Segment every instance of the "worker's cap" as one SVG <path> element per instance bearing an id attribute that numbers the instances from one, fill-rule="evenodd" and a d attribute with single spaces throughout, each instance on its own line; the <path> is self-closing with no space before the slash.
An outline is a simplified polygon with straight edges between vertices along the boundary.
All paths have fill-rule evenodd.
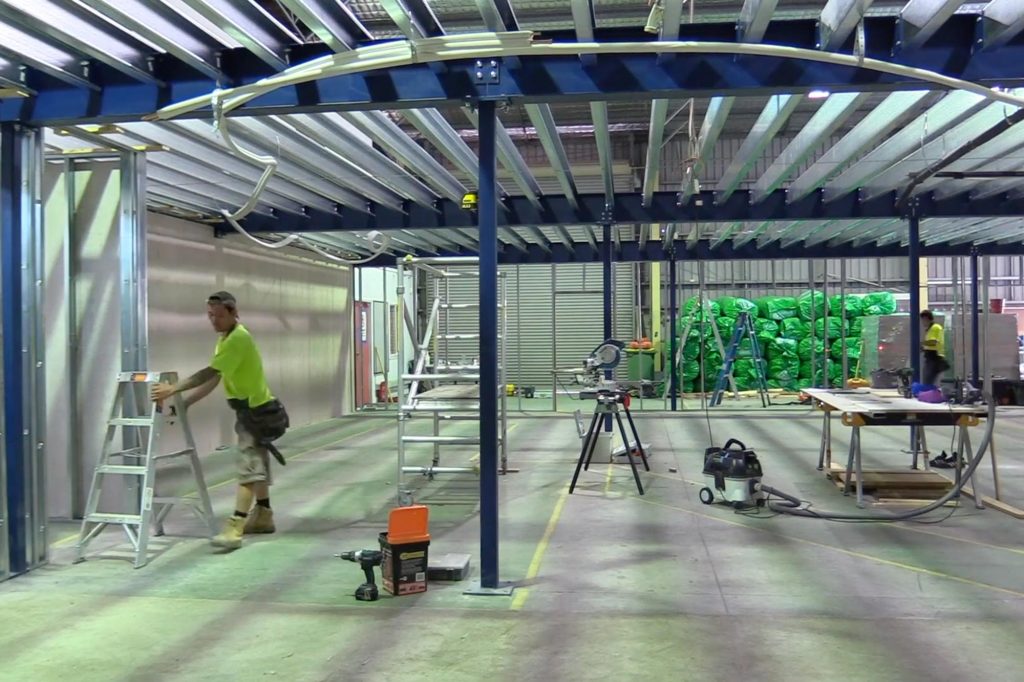
<path id="1" fill-rule="evenodd" d="M 230 293 L 226 291 L 220 291 L 210 295 L 207 300 L 207 304 L 219 304 L 232 309 L 237 307 L 237 302 L 234 296 Z"/>

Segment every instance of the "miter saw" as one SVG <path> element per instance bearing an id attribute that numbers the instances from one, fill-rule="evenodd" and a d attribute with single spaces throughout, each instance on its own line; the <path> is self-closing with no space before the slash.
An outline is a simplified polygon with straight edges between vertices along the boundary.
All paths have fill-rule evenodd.
<path id="1" fill-rule="evenodd" d="M 587 374 L 591 376 L 595 384 L 601 384 L 605 381 L 602 373 L 614 370 L 620 364 L 624 347 L 622 342 L 610 339 L 605 341 L 593 350 L 584 361 L 584 368 Z"/>

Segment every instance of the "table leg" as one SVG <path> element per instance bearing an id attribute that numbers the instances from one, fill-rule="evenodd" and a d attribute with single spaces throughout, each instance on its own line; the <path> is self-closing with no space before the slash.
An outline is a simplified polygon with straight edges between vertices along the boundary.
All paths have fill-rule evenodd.
<path id="1" fill-rule="evenodd" d="M 980 510 L 985 508 L 982 498 L 982 493 L 980 487 L 977 468 L 969 479 L 974 493 L 975 507 Z M 964 461 L 970 461 L 973 457 L 973 449 L 970 438 L 968 427 L 963 426 L 963 445 Z"/>
<path id="2" fill-rule="evenodd" d="M 831 450 L 831 411 L 826 416 L 826 450 L 825 467 L 831 468 L 832 451 Z"/>
<path id="3" fill-rule="evenodd" d="M 819 459 L 817 468 L 818 472 L 824 469 L 826 457 L 826 448 L 827 432 L 829 420 L 829 412 L 823 412 L 822 431 L 820 444 Z"/>
<path id="4" fill-rule="evenodd" d="M 862 457 L 860 431 L 860 427 L 854 427 L 854 431 L 853 438 L 856 442 L 855 456 L 857 481 L 857 506 L 863 508 L 863 482 Z"/>
<path id="5" fill-rule="evenodd" d="M 920 426 L 915 425 L 911 427 L 911 445 L 912 463 L 911 470 L 917 470 L 918 468 L 920 437 Z"/>
<path id="6" fill-rule="evenodd" d="M 846 477 L 844 482 L 843 495 L 849 495 L 850 485 L 853 475 L 854 464 L 856 448 L 856 440 L 858 427 L 852 427 L 846 470 Z M 860 482 L 857 483 L 859 488 Z"/>
<path id="7" fill-rule="evenodd" d="M 997 465 L 994 437 L 994 433 L 990 440 L 988 448 L 992 464 L 992 468 L 994 483 L 994 495 L 996 500 L 1001 500 L 1001 490 Z"/>

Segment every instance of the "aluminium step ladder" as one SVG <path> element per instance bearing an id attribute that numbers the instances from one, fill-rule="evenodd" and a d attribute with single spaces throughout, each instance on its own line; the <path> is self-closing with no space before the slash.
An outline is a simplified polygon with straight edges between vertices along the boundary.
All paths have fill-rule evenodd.
<path id="1" fill-rule="evenodd" d="M 734 364 L 737 359 L 740 345 L 744 339 L 750 341 L 751 351 L 751 358 L 754 363 L 758 390 L 763 407 L 767 407 L 771 404 L 765 372 L 765 366 L 761 358 L 760 347 L 750 315 L 746 312 L 741 312 L 737 317 L 736 322 L 730 342 L 725 351 L 724 359 L 709 405 L 714 406 L 720 405 L 727 381 L 732 381 Z"/>
<path id="2" fill-rule="evenodd" d="M 95 468 L 76 551 L 76 563 L 83 561 L 88 544 L 110 525 L 120 525 L 127 535 L 135 554 L 134 566 L 139 569 L 148 562 L 147 551 L 151 525 L 157 536 L 164 534 L 163 522 L 174 505 L 179 502 L 189 505 L 207 525 L 212 535 L 216 533 L 216 524 L 195 443 L 181 395 L 173 396 L 170 406 L 154 404 L 149 397 L 150 386 L 159 383 L 177 384 L 177 372 L 124 372 L 117 375 L 117 388 L 107 426 L 105 441 Z M 189 462 L 199 499 L 184 497 L 159 497 L 155 495 L 157 462 L 183 457 Z M 102 511 L 101 506 L 105 483 L 115 484 L 119 480 L 126 485 L 128 511 Z M 165 427 L 179 425 L 186 445 L 185 449 L 166 453 L 158 452 Z M 115 443 L 119 429 L 124 448 L 117 450 Z"/>
<path id="3" fill-rule="evenodd" d="M 677 342 L 675 361 L 675 366 L 678 376 L 677 393 L 681 403 L 684 403 L 682 385 L 682 366 L 684 359 L 684 348 L 693 328 L 700 325 L 699 321 L 695 322 L 692 316 L 686 320 L 681 336 Z M 707 325 L 711 329 L 719 354 L 725 359 L 725 349 L 717 323 L 714 317 L 708 316 L 706 321 Z M 662 397 L 666 405 L 671 395 L 671 374 L 666 382 Z M 729 385 L 734 397 L 738 397 L 738 392 L 733 378 L 730 374 L 728 381 Z M 702 359 L 701 366 L 701 381 L 703 382 L 703 373 L 705 364 Z M 702 335 L 698 342 L 703 346 L 705 341 Z M 704 353 L 701 349 L 699 357 L 703 358 Z M 697 392 L 703 395 L 705 392 L 703 389 Z"/>
<path id="4" fill-rule="evenodd" d="M 412 492 L 406 484 L 406 475 L 419 475 L 430 479 L 443 474 L 479 474 L 479 464 L 475 457 L 465 466 L 441 466 L 441 447 L 480 446 L 479 435 L 441 435 L 441 422 L 480 421 L 480 368 L 477 358 L 480 336 L 476 328 L 479 305 L 477 297 L 479 275 L 477 257 L 452 257 L 448 258 L 407 258 L 399 263 L 399 304 L 404 310 L 398 317 L 416 340 L 416 355 L 411 370 L 402 374 L 399 385 L 398 474 L 398 504 L 412 504 Z M 505 373 L 505 340 L 507 332 L 504 274 L 499 272 L 498 335 L 499 351 L 498 384 L 498 427 L 499 473 L 509 473 L 506 443 L 507 421 L 507 397 Z M 411 271 L 415 283 L 422 276 L 433 282 L 433 301 L 421 336 L 416 339 L 416 326 L 404 306 L 404 275 Z M 432 446 L 433 456 L 429 465 L 407 465 L 407 449 L 412 446 Z M 406 423 L 419 416 L 430 416 L 433 428 L 430 435 L 408 435 Z M 399 343 L 399 367 L 407 369 L 404 343 Z"/>

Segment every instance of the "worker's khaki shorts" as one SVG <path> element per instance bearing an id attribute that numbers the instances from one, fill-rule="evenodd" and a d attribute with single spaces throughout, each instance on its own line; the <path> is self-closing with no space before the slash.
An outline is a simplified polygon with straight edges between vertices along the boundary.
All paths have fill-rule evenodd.
<path id="1" fill-rule="evenodd" d="M 237 470 L 239 483 L 243 484 L 261 482 L 265 482 L 269 485 L 273 483 L 270 465 L 270 455 L 267 449 L 258 445 L 254 437 L 243 427 L 241 423 L 236 421 L 235 430 L 238 439 L 237 454 Z"/>

